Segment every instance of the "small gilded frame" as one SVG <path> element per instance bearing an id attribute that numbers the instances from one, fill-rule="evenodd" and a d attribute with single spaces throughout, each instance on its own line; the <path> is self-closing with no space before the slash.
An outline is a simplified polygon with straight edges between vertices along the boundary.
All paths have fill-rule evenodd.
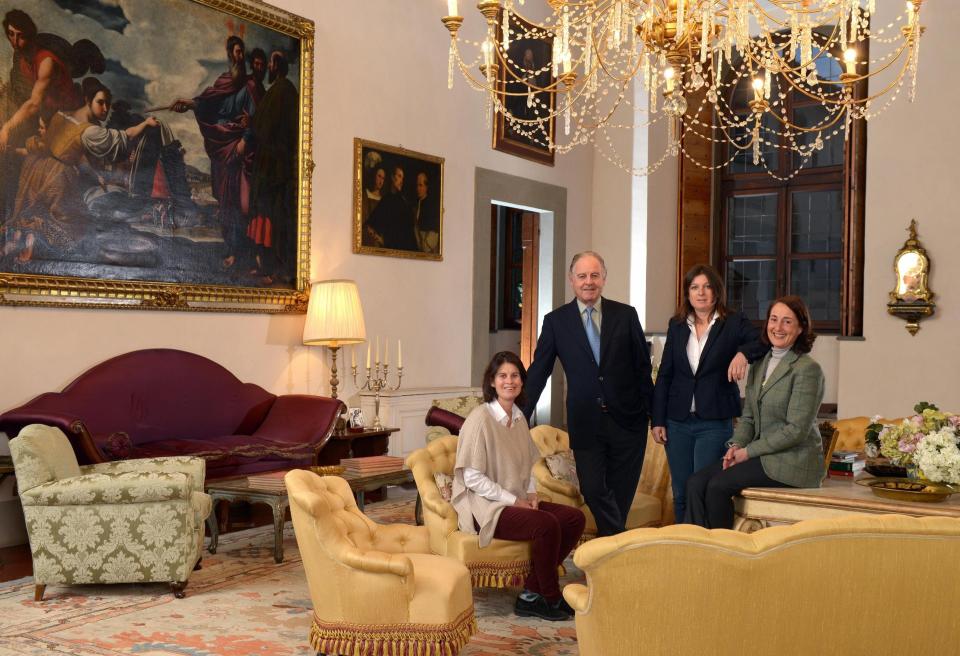
<path id="1" fill-rule="evenodd" d="M 0 305 L 239 312 L 301 313 L 306 311 L 309 280 L 313 110 L 314 22 L 256 0 L 152 0 L 148 2 L 0 2 L 0 11 L 23 36 L 22 45 L 0 49 L 0 204 Z M 15 65 L 32 54 L 51 66 L 56 83 L 44 87 Z M 27 100 L 42 95 L 40 106 Z"/>
<path id="2" fill-rule="evenodd" d="M 444 158 L 370 141 L 354 138 L 354 192 L 353 253 L 427 260 L 443 260 Z"/>
<path id="3" fill-rule="evenodd" d="M 933 301 L 934 295 L 929 286 L 930 260 L 917 235 L 917 226 L 915 218 L 908 227 L 909 236 L 894 258 L 895 287 L 889 294 L 888 311 L 891 315 L 901 317 L 907 321 L 907 330 L 914 336 L 919 329 L 919 320 L 932 316 L 936 306 Z"/>

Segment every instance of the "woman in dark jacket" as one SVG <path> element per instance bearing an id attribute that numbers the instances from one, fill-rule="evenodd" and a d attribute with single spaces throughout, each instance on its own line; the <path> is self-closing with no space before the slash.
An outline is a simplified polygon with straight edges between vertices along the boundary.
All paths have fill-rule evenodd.
<path id="1" fill-rule="evenodd" d="M 671 473 L 676 522 L 683 522 L 686 509 L 686 482 L 693 473 L 720 460 L 733 433 L 732 419 L 741 415 L 740 393 L 736 381 L 745 377 L 748 363 L 764 357 L 769 347 L 759 341 L 760 331 L 742 314 L 728 310 L 724 303 L 725 293 L 722 281 L 717 271 L 709 265 L 695 265 L 684 277 L 686 295 L 670 322 L 655 387 L 652 417 L 653 435 L 656 442 L 664 444 Z"/>

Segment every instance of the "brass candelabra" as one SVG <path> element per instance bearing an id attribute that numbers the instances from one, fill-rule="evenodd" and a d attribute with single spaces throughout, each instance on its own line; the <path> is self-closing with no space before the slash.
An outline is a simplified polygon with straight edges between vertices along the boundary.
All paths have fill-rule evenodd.
<path id="1" fill-rule="evenodd" d="M 357 382 L 357 364 L 352 364 L 352 371 L 354 383 L 360 391 L 368 390 L 374 392 L 375 414 L 372 428 L 377 431 L 383 428 L 379 415 L 380 407 L 380 394 L 382 390 L 396 391 L 401 388 L 402 381 L 403 365 L 397 365 L 397 382 L 395 386 L 388 385 L 388 379 L 389 363 L 382 362 L 374 362 L 374 367 L 366 366 L 366 378 L 362 385 Z"/>

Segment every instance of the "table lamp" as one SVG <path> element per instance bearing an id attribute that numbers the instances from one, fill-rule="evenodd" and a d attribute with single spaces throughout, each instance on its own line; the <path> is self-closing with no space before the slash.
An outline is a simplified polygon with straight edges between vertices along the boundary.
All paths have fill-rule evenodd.
<path id="1" fill-rule="evenodd" d="M 315 283 L 312 286 L 303 333 L 303 344 L 308 345 L 323 345 L 330 349 L 332 355 L 331 378 L 331 396 L 337 399 L 337 389 L 339 382 L 337 375 L 337 352 L 344 345 L 361 343 L 365 341 L 365 327 L 362 309 L 356 284 L 353 280 L 328 280 Z"/>

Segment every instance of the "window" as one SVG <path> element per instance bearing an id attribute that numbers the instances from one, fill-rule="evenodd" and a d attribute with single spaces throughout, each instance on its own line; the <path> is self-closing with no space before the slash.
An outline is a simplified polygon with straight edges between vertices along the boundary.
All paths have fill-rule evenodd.
<path id="1" fill-rule="evenodd" d="M 795 89 L 781 94 L 777 76 L 772 77 L 771 104 L 797 126 L 822 128 L 819 139 L 816 132 L 779 136 L 770 129 L 776 119 L 767 113 L 761 125 L 762 144 L 759 164 L 753 164 L 750 124 L 733 132 L 738 146 L 725 145 L 716 151 L 726 165 L 720 170 L 717 212 L 717 260 L 726 283 L 728 304 L 755 321 L 762 321 L 772 301 L 782 294 L 795 294 L 805 298 L 818 331 L 858 335 L 862 325 L 862 221 L 864 143 L 861 122 L 855 122 L 849 140 L 845 140 L 843 120 Z M 747 120 L 752 92 L 750 75 L 741 77 L 728 100 L 731 112 Z M 817 74 L 820 80 L 838 80 L 842 69 L 833 57 L 821 56 L 817 62 Z M 804 157 L 783 146 L 782 139 L 791 139 L 801 146 L 815 147 Z"/>

